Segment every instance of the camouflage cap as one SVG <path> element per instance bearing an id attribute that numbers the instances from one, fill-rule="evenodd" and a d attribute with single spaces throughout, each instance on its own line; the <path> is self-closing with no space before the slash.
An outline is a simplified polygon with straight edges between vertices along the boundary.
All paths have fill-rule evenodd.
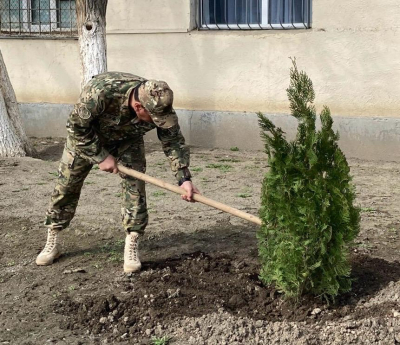
<path id="1" fill-rule="evenodd" d="M 163 128 L 170 128 L 178 123 L 178 118 L 172 106 L 173 102 L 173 93 L 166 82 L 157 80 L 147 80 L 139 91 L 139 100 L 144 107 L 149 112 L 152 119 L 157 126 Z"/>

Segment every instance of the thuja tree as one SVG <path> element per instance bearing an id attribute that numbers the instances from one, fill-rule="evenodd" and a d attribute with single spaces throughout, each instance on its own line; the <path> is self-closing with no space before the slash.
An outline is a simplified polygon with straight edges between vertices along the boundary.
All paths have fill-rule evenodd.
<path id="1" fill-rule="evenodd" d="M 339 135 L 332 130 L 333 121 L 328 108 L 324 107 L 320 115 L 321 129 L 316 129 L 316 111 L 313 105 L 315 95 L 312 82 L 304 72 L 299 72 L 294 60 L 290 73 L 290 85 L 287 91 L 292 115 L 298 120 L 297 137 L 289 143 L 285 138 L 284 132 L 260 113 L 259 122 L 264 140 L 270 168 L 264 179 L 262 189 L 262 204 L 260 215 L 263 223 L 258 233 L 259 251 L 262 266 L 260 276 L 262 281 L 268 284 L 272 283 L 288 297 L 298 297 L 306 292 L 330 299 L 342 292 L 348 291 L 351 287 L 349 255 L 349 247 L 359 231 L 359 209 L 354 205 L 355 193 L 351 181 L 350 170 L 345 157 L 338 145 Z"/>

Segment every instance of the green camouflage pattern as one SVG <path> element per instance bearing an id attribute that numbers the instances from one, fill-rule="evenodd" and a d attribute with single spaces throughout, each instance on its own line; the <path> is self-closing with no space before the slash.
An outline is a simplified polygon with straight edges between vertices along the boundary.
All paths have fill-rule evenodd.
<path id="1" fill-rule="evenodd" d="M 75 106 L 67 121 L 67 141 L 59 167 L 57 183 L 51 198 L 51 203 L 46 215 L 45 226 L 57 230 L 61 230 L 67 227 L 74 216 L 84 181 L 94 164 L 100 163 L 111 153 L 121 164 L 139 171 L 145 172 L 146 166 L 143 136 L 149 131 L 155 128 L 165 154 L 169 158 L 170 166 L 178 181 L 184 177 L 190 177 L 189 165 L 190 161 L 190 153 L 177 121 L 173 126 L 169 127 L 170 120 L 166 121 L 163 125 L 169 128 L 160 127 L 153 123 L 148 123 L 140 120 L 129 106 L 129 99 L 132 92 L 137 86 L 143 85 L 146 79 L 128 73 L 114 72 L 109 72 L 94 76 L 82 90 L 79 101 Z M 143 232 L 148 222 L 148 216 L 146 203 L 145 182 L 120 174 L 122 178 L 122 221 L 124 229 L 128 232 L 132 231 Z M 155 115 L 162 108 L 160 104 L 167 101 L 159 99 L 153 109 Z M 170 107 L 168 114 L 174 110 Z"/>
<path id="2" fill-rule="evenodd" d="M 50 228 L 59 231 L 67 227 L 74 216 L 84 181 L 93 166 L 88 160 L 78 155 L 66 145 L 63 154 L 59 167 L 57 183 L 51 197 L 51 203 L 46 215 L 45 225 Z M 143 233 L 148 222 L 148 216 L 146 200 L 145 182 L 123 174 L 119 174 L 122 178 L 121 184 L 122 190 L 122 200 L 121 211 L 123 228 L 128 232 L 134 231 L 139 233 Z M 143 138 L 135 142 L 129 141 L 122 141 L 117 144 L 107 146 L 107 149 L 119 162 L 128 167 L 144 173 L 146 170 L 146 164 Z"/>
<path id="3" fill-rule="evenodd" d="M 162 144 L 165 154 L 170 160 L 172 170 L 175 174 L 178 182 L 184 175 L 188 175 L 189 159 L 190 154 L 189 149 L 186 145 L 178 123 L 169 128 L 158 127 L 153 123 L 149 123 L 139 120 L 134 112 L 129 106 L 129 97 L 134 88 L 145 82 L 146 79 L 127 73 L 117 72 L 108 72 L 93 77 L 83 89 L 79 101 L 75 106 L 69 117 L 67 124 L 68 135 L 67 139 L 69 148 L 93 164 L 102 162 L 109 154 L 105 147 L 106 143 L 137 139 L 141 137 L 147 132 L 156 128 L 158 136 Z"/>
<path id="4" fill-rule="evenodd" d="M 166 82 L 157 80 L 148 80 L 141 88 L 139 91 L 139 100 L 149 113 L 152 119 L 157 126 L 163 128 L 170 128 L 177 125 L 178 121 L 177 115 L 172 107 L 173 101 L 173 93 Z"/>
<path id="5" fill-rule="evenodd" d="M 46 214 L 46 218 L 45 225 L 50 228 L 56 230 L 61 230 L 67 227 L 74 216 L 84 181 L 92 168 L 92 164 L 85 159 L 77 155 L 72 151 L 65 146 L 59 167 L 57 183 L 52 194 L 50 206 Z"/>

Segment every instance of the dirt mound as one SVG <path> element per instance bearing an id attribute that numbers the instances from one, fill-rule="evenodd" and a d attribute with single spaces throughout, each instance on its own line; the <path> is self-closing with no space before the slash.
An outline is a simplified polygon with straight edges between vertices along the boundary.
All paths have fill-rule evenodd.
<path id="1" fill-rule="evenodd" d="M 113 337 L 145 335 L 153 334 L 160 325 L 168 323 L 180 318 L 193 318 L 217 312 L 226 312 L 230 314 L 257 320 L 272 322 L 278 321 L 314 323 L 337 320 L 350 315 L 353 320 L 362 319 L 371 315 L 382 317 L 389 316 L 397 305 L 395 302 L 387 302 L 362 308 L 363 304 L 378 290 L 391 281 L 400 277 L 400 264 L 362 256 L 354 257 L 354 286 L 352 292 L 343 296 L 334 304 L 330 305 L 318 298 L 308 297 L 296 303 L 284 300 L 275 289 L 263 286 L 258 279 L 259 266 L 251 261 L 235 259 L 227 255 L 210 256 L 202 252 L 195 252 L 164 261 L 144 263 L 143 271 L 139 274 L 119 279 L 124 291 L 119 295 L 112 294 L 99 296 L 84 296 L 74 300 L 68 298 L 54 306 L 56 312 L 70 316 L 64 327 L 71 330 L 84 327 L 94 334 L 109 334 Z"/>

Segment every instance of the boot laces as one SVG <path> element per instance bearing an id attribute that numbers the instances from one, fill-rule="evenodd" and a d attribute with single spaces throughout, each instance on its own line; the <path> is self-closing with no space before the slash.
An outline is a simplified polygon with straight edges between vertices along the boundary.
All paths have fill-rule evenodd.
<path id="1" fill-rule="evenodd" d="M 55 231 L 49 230 L 48 233 L 47 241 L 45 246 L 43 250 L 43 252 L 47 253 L 51 252 L 54 248 L 57 242 L 57 234 Z"/>
<path id="2" fill-rule="evenodd" d="M 138 259 L 138 238 L 136 235 L 134 238 L 132 235 L 130 240 L 129 247 L 129 259 L 137 261 Z"/>

